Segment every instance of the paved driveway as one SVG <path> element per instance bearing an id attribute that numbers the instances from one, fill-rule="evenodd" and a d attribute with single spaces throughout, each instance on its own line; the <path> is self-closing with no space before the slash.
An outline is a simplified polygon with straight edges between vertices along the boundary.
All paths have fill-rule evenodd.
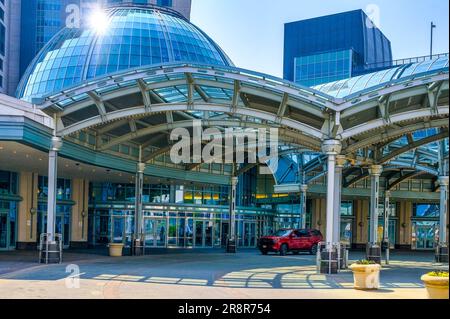
<path id="1" fill-rule="evenodd" d="M 255 250 L 244 250 L 233 256 L 216 250 L 202 251 L 160 251 L 148 256 L 114 258 L 89 254 L 66 254 L 64 263 L 60 265 L 39 265 L 29 262 L 26 266 L 21 264 L 16 271 L 5 271 L 0 277 L 0 298 L 183 298 L 218 298 L 222 299 L 233 298 L 308 298 L 425 298 L 425 291 L 419 277 L 427 271 L 446 267 L 432 263 L 433 255 L 429 253 L 393 253 L 390 266 L 384 265 L 381 277 L 381 289 L 376 292 L 363 292 L 352 289 L 353 279 L 350 271 L 343 271 L 337 275 L 326 276 L 316 273 L 314 256 L 306 255 L 295 255 L 281 256 L 275 255 L 263 256 Z M 350 259 L 355 260 L 363 257 L 361 252 L 350 252 Z M 5 261 L 0 254 L 0 270 Z"/>

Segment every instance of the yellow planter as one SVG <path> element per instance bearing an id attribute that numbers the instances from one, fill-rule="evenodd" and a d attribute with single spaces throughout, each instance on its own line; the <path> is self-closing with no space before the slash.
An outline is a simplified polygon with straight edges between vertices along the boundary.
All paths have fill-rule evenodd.
<path id="1" fill-rule="evenodd" d="M 109 255 L 112 257 L 120 257 L 122 256 L 122 252 L 123 250 L 124 244 L 118 243 L 110 243 L 109 246 Z"/>
<path id="2" fill-rule="evenodd" d="M 353 271 L 354 279 L 354 288 L 360 290 L 374 290 L 379 289 L 379 282 L 381 266 L 378 264 L 363 265 L 357 264 L 352 264 L 349 268 Z"/>
<path id="3" fill-rule="evenodd" d="M 426 275 L 422 275 L 421 279 L 424 283 L 427 290 L 428 295 L 429 299 L 449 299 L 449 278 L 447 277 L 439 277 Z"/>

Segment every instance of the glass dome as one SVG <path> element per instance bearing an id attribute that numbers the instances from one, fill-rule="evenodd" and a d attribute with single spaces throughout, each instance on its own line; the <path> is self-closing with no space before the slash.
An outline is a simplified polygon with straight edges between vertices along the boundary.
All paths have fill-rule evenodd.
<path id="1" fill-rule="evenodd" d="M 60 31 L 41 51 L 29 66 L 18 87 L 17 97 L 29 101 L 33 98 L 38 98 L 54 92 L 60 91 L 89 79 L 123 70 L 141 66 L 181 62 L 226 66 L 233 66 L 232 62 L 214 41 L 198 28 L 176 13 L 159 7 L 115 7 L 107 10 L 105 20 L 108 26 L 101 32 L 93 28 L 66 28 Z"/>

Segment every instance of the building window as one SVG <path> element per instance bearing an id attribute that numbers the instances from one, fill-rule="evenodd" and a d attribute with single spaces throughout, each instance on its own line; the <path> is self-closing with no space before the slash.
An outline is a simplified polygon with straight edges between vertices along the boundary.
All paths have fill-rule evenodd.
<path id="1" fill-rule="evenodd" d="M 413 211 L 414 217 L 421 218 L 438 218 L 440 214 L 440 206 L 437 204 L 414 204 Z"/>
<path id="2" fill-rule="evenodd" d="M 342 201 L 341 204 L 341 216 L 353 216 L 353 201 Z"/>
<path id="3" fill-rule="evenodd" d="M 5 49 L 6 31 L 5 27 L 1 22 L 0 24 L 0 54 L 4 56 L 5 56 Z"/>
<path id="4" fill-rule="evenodd" d="M 157 3 L 158 6 L 161 6 L 172 7 L 172 0 L 158 0 Z"/>
<path id="5" fill-rule="evenodd" d="M 57 200 L 70 200 L 71 198 L 71 181 L 67 179 L 63 179 L 59 178 L 58 180 L 57 178 L 57 185 L 56 189 L 57 195 Z M 46 199 L 48 196 L 48 177 L 44 176 L 39 176 L 38 181 L 38 198 L 41 199 Z"/>
<path id="6" fill-rule="evenodd" d="M 303 56 L 295 58 L 295 82 L 307 86 L 315 86 L 320 84 L 327 83 L 351 77 L 353 61 L 353 50 L 345 50 L 343 51 L 336 51 L 307 56 Z"/>
<path id="7" fill-rule="evenodd" d="M 0 171 L 0 194 L 17 194 L 17 181 L 18 177 L 17 173 L 10 172 L 4 171 Z"/>

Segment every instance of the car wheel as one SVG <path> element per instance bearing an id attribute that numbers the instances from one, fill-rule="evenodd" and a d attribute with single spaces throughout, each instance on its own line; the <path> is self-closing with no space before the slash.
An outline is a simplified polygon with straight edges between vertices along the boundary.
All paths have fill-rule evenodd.
<path id="1" fill-rule="evenodd" d="M 268 251 L 261 251 L 262 255 L 267 255 L 268 253 Z"/>
<path id="2" fill-rule="evenodd" d="M 317 254 L 318 248 L 317 244 L 316 244 L 312 246 L 310 251 L 310 255 L 315 255 Z"/>
<path id="3" fill-rule="evenodd" d="M 281 256 L 285 256 L 286 255 L 288 250 L 288 246 L 285 244 L 283 244 L 280 248 L 280 254 Z"/>

